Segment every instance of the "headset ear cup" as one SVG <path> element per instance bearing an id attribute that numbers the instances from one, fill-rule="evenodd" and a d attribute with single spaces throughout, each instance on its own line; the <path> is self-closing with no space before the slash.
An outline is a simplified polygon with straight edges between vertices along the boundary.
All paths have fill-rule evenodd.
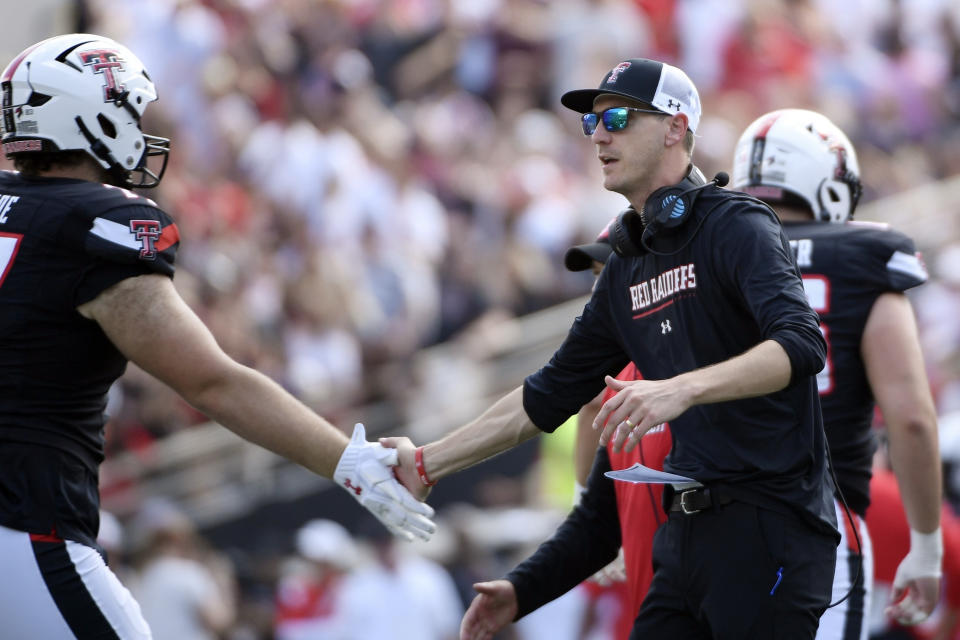
<path id="1" fill-rule="evenodd" d="M 632 206 L 618 215 L 610 230 L 610 239 L 615 253 L 622 257 L 637 257 L 649 252 L 658 253 L 649 248 L 648 242 L 663 229 L 673 230 L 682 225 L 691 215 L 695 201 L 701 190 L 708 186 L 717 184 L 718 178 L 707 183 L 699 170 L 693 167 L 680 183 L 655 190 L 645 201 L 642 216 Z M 724 185 L 727 179 L 723 173 Z M 647 221 L 645 226 L 643 220 Z"/>
<path id="2" fill-rule="evenodd" d="M 610 238 L 614 252 L 620 257 L 636 257 L 641 255 L 643 251 L 638 241 L 643 231 L 643 224 L 639 213 L 634 208 L 628 208 L 619 214 L 611 227 Z"/>
<path id="3" fill-rule="evenodd" d="M 692 210 L 693 198 L 688 196 L 688 190 L 683 188 L 682 185 L 662 188 L 654 192 L 647 200 L 644 207 L 646 217 L 651 227 L 651 233 L 657 233 L 662 229 L 672 229 L 680 226 L 689 216 Z"/>

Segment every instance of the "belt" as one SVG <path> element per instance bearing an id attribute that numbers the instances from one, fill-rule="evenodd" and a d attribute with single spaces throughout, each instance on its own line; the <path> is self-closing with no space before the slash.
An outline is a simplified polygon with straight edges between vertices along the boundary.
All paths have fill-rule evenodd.
<path id="1" fill-rule="evenodd" d="M 710 508 L 726 505 L 734 501 L 731 497 L 720 492 L 706 487 L 701 487 L 680 491 L 676 491 L 668 508 L 668 512 L 681 512 L 687 515 L 695 514 Z"/>

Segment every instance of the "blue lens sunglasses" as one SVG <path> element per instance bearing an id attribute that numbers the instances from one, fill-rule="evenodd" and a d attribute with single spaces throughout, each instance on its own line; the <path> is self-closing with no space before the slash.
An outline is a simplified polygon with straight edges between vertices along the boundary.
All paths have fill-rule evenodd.
<path id="1" fill-rule="evenodd" d="M 628 124 L 628 117 L 630 112 L 646 113 L 660 115 L 670 115 L 662 111 L 628 107 L 614 107 L 599 113 L 592 112 L 583 114 L 581 118 L 583 133 L 588 136 L 592 135 L 601 121 L 606 131 L 611 132 L 616 132 L 624 130 Z"/>

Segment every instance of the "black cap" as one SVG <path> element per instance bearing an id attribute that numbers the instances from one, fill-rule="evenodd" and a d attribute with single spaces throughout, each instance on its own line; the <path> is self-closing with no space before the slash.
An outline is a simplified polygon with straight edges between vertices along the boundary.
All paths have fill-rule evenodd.
<path id="1" fill-rule="evenodd" d="M 603 94 L 618 95 L 642 102 L 668 114 L 684 113 L 688 120 L 688 129 L 696 132 L 701 116 L 701 104 L 697 90 L 690 78 L 680 68 L 658 61 L 640 58 L 635 58 L 620 62 L 609 71 L 597 89 L 583 89 L 566 92 L 561 97 L 561 103 L 567 108 L 582 113 L 592 112 L 595 98 Z"/>
<path id="2" fill-rule="evenodd" d="M 574 246 L 567 250 L 564 259 L 565 267 L 570 271 L 583 271 L 591 268 L 594 260 L 605 264 L 613 251 L 610 241 L 610 229 L 617 218 L 613 218 L 592 243 Z"/>

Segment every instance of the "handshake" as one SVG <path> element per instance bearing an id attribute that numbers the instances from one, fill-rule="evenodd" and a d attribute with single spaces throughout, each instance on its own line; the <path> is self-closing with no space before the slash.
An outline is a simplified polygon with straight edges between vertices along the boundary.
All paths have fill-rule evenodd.
<path id="1" fill-rule="evenodd" d="M 408 541 L 416 539 L 428 540 L 437 528 L 431 519 L 435 511 L 428 505 L 415 498 L 397 478 L 411 477 L 409 473 L 394 473 L 394 469 L 399 463 L 399 453 L 397 448 L 390 448 L 366 441 L 365 426 L 357 422 L 351 438 L 338 463 L 333 475 L 333 480 L 373 514 L 393 534 Z M 422 499 L 426 496 L 426 492 L 413 484 L 414 489 Z M 382 441 L 406 440 L 401 438 L 390 438 Z"/>

